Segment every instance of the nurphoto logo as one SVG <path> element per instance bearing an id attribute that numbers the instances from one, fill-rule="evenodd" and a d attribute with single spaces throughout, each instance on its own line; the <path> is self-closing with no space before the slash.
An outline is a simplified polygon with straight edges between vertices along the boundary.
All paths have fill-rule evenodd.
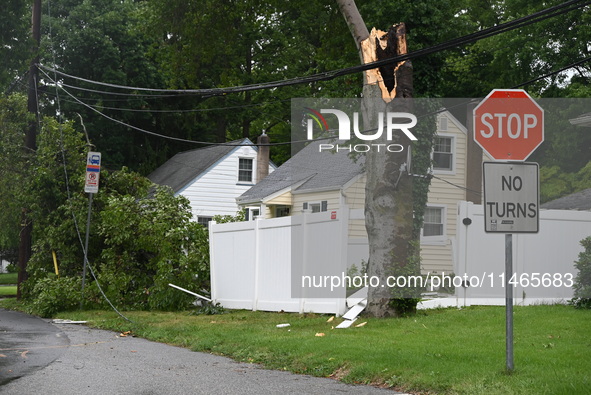
<path id="1" fill-rule="evenodd" d="M 328 122 L 322 114 L 330 114 L 335 116 L 338 124 L 338 140 L 343 142 L 351 140 L 354 137 L 360 140 L 369 142 L 381 139 L 385 132 L 386 141 L 392 141 L 393 137 L 394 131 L 399 130 L 403 132 L 411 141 L 416 141 L 417 139 L 410 129 L 417 125 L 417 119 L 415 115 L 407 112 L 394 112 L 378 113 L 378 128 L 367 131 L 360 129 L 359 122 L 359 112 L 353 112 L 353 121 L 351 122 L 350 116 L 344 111 L 336 109 L 324 109 L 316 110 L 309 107 L 305 107 L 305 113 L 307 117 L 306 130 L 306 136 L 309 141 L 314 139 L 314 125 L 323 133 L 330 130 Z M 319 144 L 319 152 L 333 150 L 340 151 L 367 152 L 371 150 L 394 152 L 400 152 L 404 150 L 404 146 L 400 144 L 371 143 L 359 143 L 346 145 L 340 144 L 327 144 Z M 367 132 L 373 132 L 371 135 Z"/>

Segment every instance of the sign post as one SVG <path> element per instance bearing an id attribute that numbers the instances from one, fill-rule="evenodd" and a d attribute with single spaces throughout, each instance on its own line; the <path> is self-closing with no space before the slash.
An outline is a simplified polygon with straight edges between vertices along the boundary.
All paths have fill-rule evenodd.
<path id="1" fill-rule="evenodd" d="M 91 214 L 93 195 L 98 192 L 99 185 L 101 158 L 101 153 L 97 152 L 88 152 L 87 157 L 86 171 L 85 192 L 89 194 L 89 199 L 87 221 L 85 242 L 83 267 L 81 291 L 81 295 L 80 308 L 82 308 L 84 297 L 84 292 L 88 258 L 88 250 Z"/>
<path id="2" fill-rule="evenodd" d="M 524 90 L 493 90 L 473 111 L 474 139 L 490 157 L 500 162 L 483 162 L 485 231 L 491 233 L 505 233 L 505 278 L 504 282 L 506 305 L 506 371 L 514 371 L 513 348 L 513 290 L 512 286 L 513 268 L 513 233 L 537 233 L 539 229 L 539 172 L 537 163 L 521 163 L 544 141 L 544 111 Z"/>

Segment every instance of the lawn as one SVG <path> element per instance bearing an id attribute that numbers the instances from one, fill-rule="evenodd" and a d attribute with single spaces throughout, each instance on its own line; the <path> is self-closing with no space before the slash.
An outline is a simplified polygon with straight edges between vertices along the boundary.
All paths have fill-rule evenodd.
<path id="1" fill-rule="evenodd" d="M 1 287 L 0 285 L 0 297 L 12 297 L 12 296 L 16 297 L 17 293 L 17 286 L 6 286 L 2 285 Z"/>
<path id="2" fill-rule="evenodd" d="M 17 289 L 16 285 L 13 286 L 12 284 L 17 284 L 18 273 L 0 273 L 0 298 L 5 297 L 14 297 L 17 293 Z"/>
<path id="3" fill-rule="evenodd" d="M 18 274 L 19 273 L 0 273 L 0 285 L 7 284 L 17 284 Z"/>
<path id="4" fill-rule="evenodd" d="M 328 315 L 232 311 L 219 315 L 193 315 L 187 312 L 176 313 L 158 312 L 124 312 L 134 323 L 129 323 L 110 311 L 96 311 L 61 313 L 59 318 L 89 321 L 90 326 L 124 332 L 130 330 L 138 336 L 199 351 L 228 356 L 240 361 L 260 364 L 268 368 L 339 379 L 346 382 L 376 385 L 413 393 L 440 394 L 589 394 L 591 386 L 591 312 L 561 305 L 545 306 L 515 307 L 514 319 L 515 370 L 510 374 L 505 371 L 505 311 L 503 307 L 473 307 L 462 309 L 442 309 L 423 312 L 414 317 L 398 319 L 359 319 L 358 323 L 367 322 L 363 326 L 346 329 L 333 329 L 341 319 L 336 317 L 330 323 Z M 290 323 L 289 327 L 277 328 L 277 324 Z"/>

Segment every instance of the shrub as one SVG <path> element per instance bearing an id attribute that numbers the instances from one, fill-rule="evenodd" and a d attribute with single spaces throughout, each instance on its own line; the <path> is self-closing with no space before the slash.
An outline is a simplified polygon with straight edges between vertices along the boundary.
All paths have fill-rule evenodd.
<path id="1" fill-rule="evenodd" d="M 42 317 L 49 318 L 59 312 L 73 310 L 79 306 L 81 299 L 81 277 L 63 277 L 59 278 L 51 277 L 47 277 L 36 282 L 32 292 L 36 296 L 29 305 L 29 312 Z"/>
<path id="2" fill-rule="evenodd" d="M 579 259 L 575 262 L 575 266 L 578 270 L 573 287 L 574 293 L 574 297 L 571 301 L 571 304 L 578 308 L 582 308 L 591 309 L 591 237 L 587 237 L 580 242 L 584 249 L 579 255 Z"/>

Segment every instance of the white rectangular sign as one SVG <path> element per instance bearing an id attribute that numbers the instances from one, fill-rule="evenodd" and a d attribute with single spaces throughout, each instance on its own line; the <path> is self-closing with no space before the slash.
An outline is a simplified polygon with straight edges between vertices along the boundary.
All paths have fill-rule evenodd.
<path id="1" fill-rule="evenodd" d="M 485 232 L 512 233 L 537 233 L 539 229 L 539 169 L 537 163 L 483 162 L 485 225 Z"/>
<path id="2" fill-rule="evenodd" d="M 88 152 L 87 158 L 86 171 L 85 187 L 84 191 L 87 193 L 97 193 L 99 186 L 100 171 L 101 161 L 101 153 L 97 152 Z"/>

